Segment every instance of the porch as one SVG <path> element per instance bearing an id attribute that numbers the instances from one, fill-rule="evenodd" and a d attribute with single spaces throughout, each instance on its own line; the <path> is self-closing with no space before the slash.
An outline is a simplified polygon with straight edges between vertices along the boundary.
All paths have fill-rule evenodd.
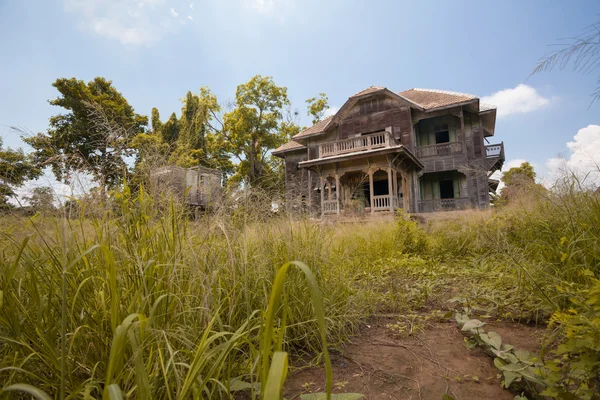
<path id="1" fill-rule="evenodd" d="M 350 171 L 320 177 L 321 215 L 328 215 L 352 212 L 358 213 L 393 212 L 399 208 L 408 209 L 408 199 L 406 195 L 408 191 L 408 180 L 405 174 L 392 167 Z"/>
<path id="2" fill-rule="evenodd" d="M 471 205 L 468 196 L 466 176 L 458 171 L 454 170 L 445 172 L 433 173 L 426 173 L 419 179 L 421 198 L 418 203 L 419 205 L 419 212 L 427 212 L 457 210 L 468 209 Z"/>

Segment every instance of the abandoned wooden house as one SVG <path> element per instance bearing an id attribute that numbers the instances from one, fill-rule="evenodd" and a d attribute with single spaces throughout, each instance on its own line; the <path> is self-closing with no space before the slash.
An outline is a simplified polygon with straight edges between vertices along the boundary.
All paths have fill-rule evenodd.
<path id="1" fill-rule="evenodd" d="M 151 190 L 155 193 L 165 193 L 169 195 L 173 195 L 189 207 L 203 209 L 207 209 L 212 205 L 219 201 L 219 197 L 221 193 L 221 180 L 222 176 L 220 171 L 200 166 L 189 168 L 184 168 L 176 166 L 164 166 L 151 170 L 150 175 Z"/>
<path id="2" fill-rule="evenodd" d="M 274 155 L 285 159 L 286 183 L 286 202 L 291 207 L 322 215 L 344 213 L 350 209 L 369 212 L 392 211 L 400 208 L 412 213 L 473 208 L 487 208 L 490 204 L 490 191 L 495 189 L 497 182 L 490 179 L 491 175 L 502 167 L 505 159 L 503 143 L 489 144 L 488 139 L 494 135 L 496 116 L 496 107 L 480 103 L 479 98 L 473 95 L 439 90 L 412 89 L 397 93 L 384 87 L 372 86 L 350 97 L 336 113 L 295 135 L 291 141 L 273 151 Z"/>

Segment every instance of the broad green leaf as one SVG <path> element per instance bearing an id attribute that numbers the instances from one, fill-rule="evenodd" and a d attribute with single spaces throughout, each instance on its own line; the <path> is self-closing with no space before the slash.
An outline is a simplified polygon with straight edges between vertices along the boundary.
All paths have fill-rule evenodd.
<path id="1" fill-rule="evenodd" d="M 503 373 L 505 379 L 504 380 L 504 387 L 507 388 L 518 378 L 522 376 L 518 373 L 514 372 L 505 370 Z"/>
<path id="2" fill-rule="evenodd" d="M 485 323 L 477 319 L 471 319 L 464 324 L 462 328 L 462 331 L 468 331 L 474 329 L 480 328 L 484 326 L 486 324 Z"/>
<path id="3" fill-rule="evenodd" d="M 500 349 L 502 344 L 502 340 L 500 335 L 493 331 L 486 333 L 490 340 L 490 344 L 496 349 Z"/>

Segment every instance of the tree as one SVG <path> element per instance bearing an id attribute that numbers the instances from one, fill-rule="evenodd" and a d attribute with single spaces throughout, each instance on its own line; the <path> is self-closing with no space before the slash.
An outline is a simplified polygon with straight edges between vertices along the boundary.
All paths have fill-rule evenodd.
<path id="1" fill-rule="evenodd" d="M 112 82 L 101 77 L 98 77 L 88 83 L 74 78 L 69 79 L 63 78 L 57 80 L 52 84 L 60 93 L 59 97 L 48 102 L 52 105 L 64 108 L 68 112 L 50 117 L 50 128 L 45 132 L 23 139 L 34 148 L 33 158 L 38 169 L 49 165 L 58 180 L 68 183 L 72 172 L 82 172 L 91 174 L 102 187 L 112 187 L 122 182 L 127 173 L 127 166 L 124 158 L 133 154 L 130 141 L 139 133 L 143 133 L 147 124 L 147 117 L 135 113 L 133 108 L 122 95 L 113 87 Z"/>
<path id="2" fill-rule="evenodd" d="M 328 99 L 327 95 L 324 93 L 320 93 L 318 97 L 314 97 L 306 100 L 308 110 L 307 111 L 307 115 L 312 115 L 313 119 L 312 121 L 313 125 L 322 120 L 325 113 L 329 108 Z"/>
<path id="3" fill-rule="evenodd" d="M 550 71 L 556 68 L 564 69 L 572 62 L 575 70 L 580 73 L 587 74 L 596 70 L 600 71 L 600 22 L 585 29 L 579 36 L 569 39 L 567 43 L 561 44 L 559 49 L 552 52 L 544 56 L 534 70 L 531 75 L 544 71 Z M 600 99 L 600 72 L 599 74 L 596 81 L 596 88 L 592 95 L 592 102 L 596 100 Z"/>
<path id="4" fill-rule="evenodd" d="M 493 202 L 497 206 L 505 205 L 516 198 L 522 193 L 526 191 L 530 191 L 535 188 L 545 192 L 545 188 L 541 185 L 535 183 L 536 174 L 532 165 L 528 162 L 523 162 L 520 166 L 511 168 L 506 172 L 503 175 L 501 179 L 505 185 L 502 189 L 499 197 Z"/>
<path id="5" fill-rule="evenodd" d="M 53 189 L 49 187 L 45 186 L 43 187 L 37 187 L 33 189 L 31 196 L 27 198 L 32 208 L 37 211 L 45 211 L 54 209 L 54 200 L 55 198 Z"/>
<path id="6" fill-rule="evenodd" d="M 250 81 L 237 87 L 234 109 L 224 115 L 222 134 L 223 138 L 223 149 L 238 161 L 235 174 L 232 178 L 233 182 L 244 182 L 249 185 L 268 186 L 272 184 L 269 178 L 273 169 L 269 166 L 269 152 L 282 144 L 289 139 L 289 122 L 283 120 L 284 107 L 290 104 L 287 95 L 287 88 L 276 85 L 271 77 L 265 77 L 258 75 L 250 79 Z"/>
<path id="7" fill-rule="evenodd" d="M 528 162 L 524 162 L 518 167 L 514 167 L 510 169 L 504 173 L 501 179 L 503 183 L 507 186 L 512 186 L 519 185 L 530 184 L 535 182 L 536 174 L 532 165 Z"/>
<path id="8" fill-rule="evenodd" d="M 0 208 L 5 208 L 10 207 L 8 201 L 10 197 L 15 196 L 14 188 L 22 186 L 25 181 L 29 179 L 34 179 L 40 176 L 42 172 L 21 149 L 14 150 L 10 148 L 3 148 L 1 138 L 0 141 Z"/>

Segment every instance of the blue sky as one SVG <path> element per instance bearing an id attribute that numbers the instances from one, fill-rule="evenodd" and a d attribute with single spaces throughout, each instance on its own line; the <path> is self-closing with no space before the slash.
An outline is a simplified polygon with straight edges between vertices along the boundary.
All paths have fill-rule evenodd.
<path id="1" fill-rule="evenodd" d="M 201 86 L 209 86 L 222 102 L 233 99 L 236 86 L 256 74 L 271 75 L 277 84 L 287 86 L 291 101 L 301 112 L 306 125 L 304 100 L 324 91 L 329 96 L 331 107 L 340 107 L 350 95 L 373 84 L 399 91 L 415 87 L 442 89 L 488 96 L 506 90 L 491 98 L 500 107 L 494 142 L 504 141 L 508 160 L 530 160 L 544 175 L 549 160 L 561 152 L 570 158 L 581 146 L 594 145 L 600 154 L 600 102 L 589 106 L 597 75 L 579 75 L 570 69 L 544 73 L 528 78 L 538 59 L 552 49 L 551 45 L 578 34 L 585 28 L 600 21 L 600 1 L 426 1 L 210 0 L 63 0 L 18 1 L 0 0 L 0 132 L 6 146 L 21 147 L 20 139 L 6 125 L 19 125 L 34 132 L 46 130 L 48 117 L 60 111 L 46 102 L 57 95 L 51 84 L 59 76 L 88 80 L 100 75 L 112 80 L 139 113 L 149 114 L 152 107 L 158 107 L 163 118 L 180 109 L 179 99 L 189 90 L 197 91 Z M 573 136 L 591 125 L 579 140 Z"/>

